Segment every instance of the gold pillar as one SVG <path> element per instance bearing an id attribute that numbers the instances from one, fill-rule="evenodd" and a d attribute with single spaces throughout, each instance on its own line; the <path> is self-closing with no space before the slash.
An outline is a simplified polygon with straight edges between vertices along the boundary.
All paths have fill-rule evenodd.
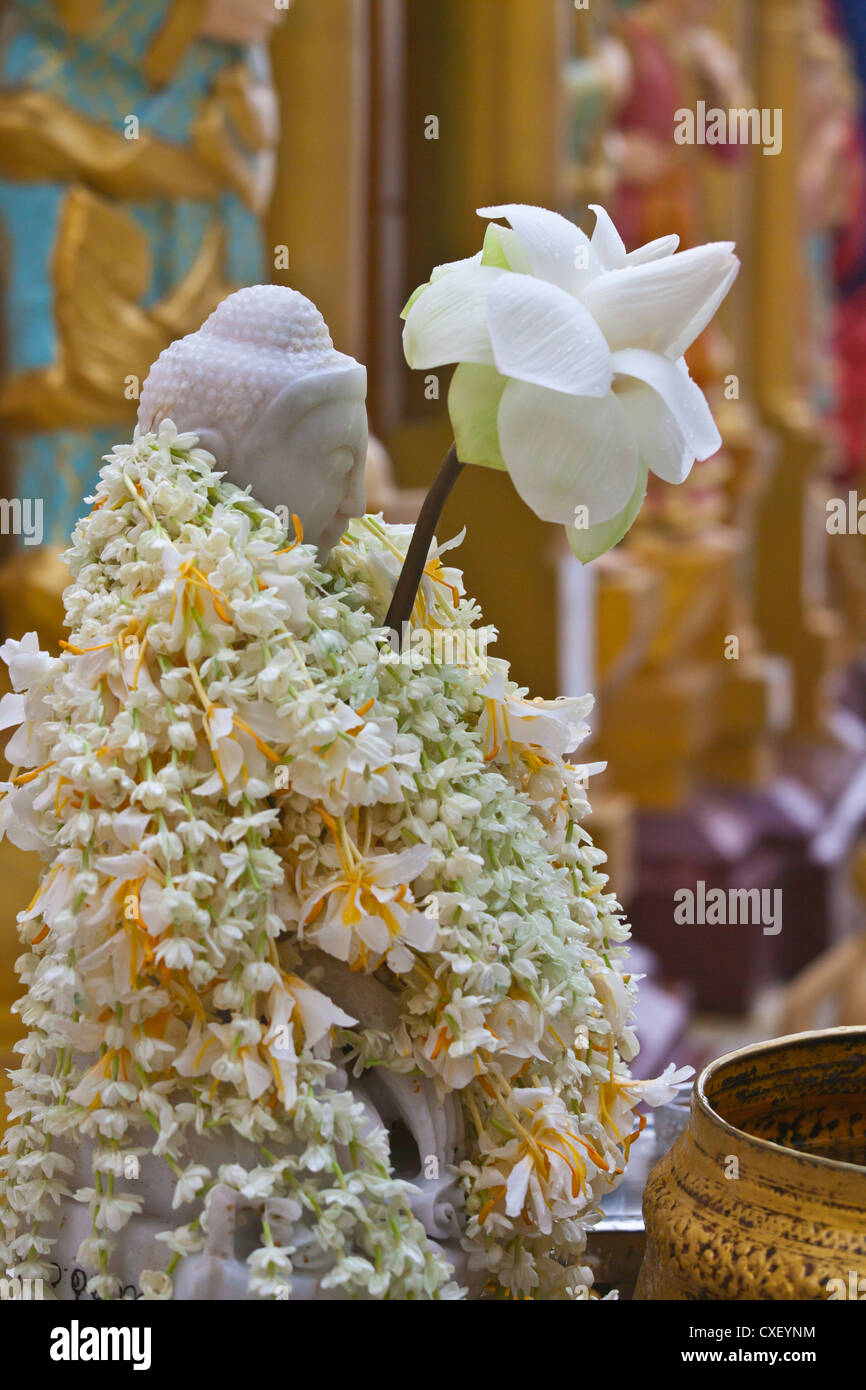
<path id="1" fill-rule="evenodd" d="M 566 172 L 563 71 L 572 5 L 566 0 L 407 0 L 406 165 L 406 294 L 440 262 L 475 253 L 482 243 L 486 223 L 476 216 L 477 207 L 506 202 L 525 202 L 551 207 L 563 206 Z M 514 677 L 540 694 L 551 695 L 557 690 L 557 615 L 556 528 L 544 525 L 527 509 L 504 474 L 481 468 L 466 469 L 445 511 L 439 534 L 454 535 L 465 522 L 468 536 L 456 560 L 465 569 L 468 586 L 500 633 L 497 650 L 511 661 Z M 385 436 L 402 485 L 428 486 L 451 439 L 445 404 L 450 368 L 441 369 L 439 402 L 424 400 L 424 373 L 405 375 L 405 420 Z M 438 118 L 438 139 L 425 139 L 425 123 L 430 115 Z"/>
<path id="2" fill-rule="evenodd" d="M 509 0 L 505 5 L 489 0 L 459 0 L 461 96 L 462 100 L 460 181 L 457 198 L 468 228 L 478 233 L 472 217 L 475 206 L 517 200 L 555 207 L 562 203 L 567 190 L 567 167 L 564 157 L 564 65 L 567 53 L 569 7 L 558 0 Z"/>
<path id="3" fill-rule="evenodd" d="M 369 88 L 369 0 L 297 0 L 271 44 L 274 78 L 280 105 L 280 139 L 275 190 L 266 226 L 268 248 L 288 248 L 288 268 L 271 259 L 273 280 L 300 290 L 320 307 L 338 349 L 365 358 L 365 285 L 367 268 Z"/>
<path id="4" fill-rule="evenodd" d="M 759 0 L 755 10 L 756 76 L 758 99 L 765 106 L 782 109 L 783 136 L 781 153 L 759 160 L 755 182 L 753 259 L 758 292 L 753 301 L 755 384 L 758 402 L 767 413 L 783 410 L 798 393 L 795 351 L 798 335 L 798 288 L 802 282 L 802 256 L 798 188 L 800 144 L 798 82 L 807 5 L 805 0 Z"/>
<path id="5" fill-rule="evenodd" d="M 783 111 L 782 153 L 758 161 L 753 224 L 756 293 L 753 318 L 756 398 L 779 441 L 779 460 L 761 511 L 756 576 L 757 614 L 768 645 L 788 658 L 794 674 L 794 734 L 812 737 L 821 730 L 826 679 L 841 646 L 841 624 L 824 600 L 826 530 L 821 496 L 828 449 L 826 435 L 808 403 L 809 382 L 800 379 L 795 349 L 808 329 L 801 316 L 805 297 L 798 178 L 803 132 L 800 117 L 800 78 L 804 40 L 811 13 L 808 0 L 761 0 L 756 15 L 757 77 L 760 103 Z"/>

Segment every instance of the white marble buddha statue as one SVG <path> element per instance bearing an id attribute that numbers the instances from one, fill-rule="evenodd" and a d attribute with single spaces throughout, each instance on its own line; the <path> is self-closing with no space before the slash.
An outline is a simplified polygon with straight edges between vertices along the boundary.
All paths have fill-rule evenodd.
<path id="1" fill-rule="evenodd" d="M 365 513 L 364 474 L 368 440 L 365 367 L 335 349 L 321 312 L 301 294 L 284 286 L 259 285 L 237 291 L 222 302 L 198 331 L 177 341 L 162 352 L 144 382 L 138 415 L 139 427 L 147 432 L 169 417 L 180 431 L 194 431 L 234 484 L 251 488 L 253 495 L 269 508 L 283 507 L 300 518 L 305 538 L 325 553 L 338 542 L 350 519 Z"/>
<path id="2" fill-rule="evenodd" d="M 199 330 L 164 349 L 144 382 L 139 411 L 139 429 L 149 433 L 167 418 L 182 432 L 194 432 L 232 482 L 274 509 L 281 505 L 300 519 L 305 541 L 317 544 L 321 555 L 337 544 L 351 518 L 364 514 L 367 447 L 366 369 L 334 347 L 320 311 L 300 293 L 281 286 L 253 286 L 227 297 Z M 463 1155 L 461 1109 L 454 1094 L 438 1098 L 431 1081 L 399 1074 L 346 1076 L 335 1052 L 340 1088 L 348 1085 L 365 1108 L 371 1127 L 401 1125 L 412 1139 L 397 1172 L 417 1190 L 412 1205 L 430 1240 L 445 1252 L 475 1296 L 480 1291 L 479 1276 L 471 1273 L 458 1239 L 463 1225 L 462 1198 L 452 1167 Z M 206 1251 L 184 1261 L 175 1288 L 179 1299 L 245 1298 L 248 1273 L 244 1263 L 237 1192 L 217 1193 Z M 171 1218 L 172 1176 L 149 1156 L 142 1163 L 140 1187 L 146 1198 L 143 1210 L 124 1231 L 116 1253 L 121 1284 L 134 1292 L 138 1268 L 159 1258 L 156 1236 Z M 313 957 L 334 998 L 343 1000 L 366 1026 L 396 1028 L 400 1020 L 392 997 L 378 980 L 354 974 L 348 967 L 315 951 Z M 54 1253 L 60 1298 L 70 1298 L 82 1276 L 74 1253 L 89 1229 L 87 1208 L 67 1202 Z M 293 1298 L 321 1298 L 320 1280 L 332 1262 L 310 1244 L 310 1233 L 301 1221 L 284 1233 L 300 1253 Z M 221 1161 L 256 1161 L 255 1147 L 232 1135 L 221 1142 Z M 441 1172 L 432 1177 L 424 1171 L 424 1157 L 431 1153 L 441 1156 Z M 82 1186 L 93 1153 L 86 1144 L 77 1156 Z M 200 1150 L 212 1162 L 213 1143 Z M 280 1222 L 279 1202 L 268 1218 Z"/>

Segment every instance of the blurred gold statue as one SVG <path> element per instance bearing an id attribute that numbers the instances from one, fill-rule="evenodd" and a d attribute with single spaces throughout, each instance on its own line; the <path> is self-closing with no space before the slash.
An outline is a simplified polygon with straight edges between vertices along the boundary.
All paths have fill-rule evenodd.
<path id="1" fill-rule="evenodd" d="M 270 198 L 277 132 L 276 108 L 263 41 L 284 12 L 268 0 L 110 0 L 18 0 L 5 8 L 0 81 L 0 216 L 6 241 L 8 269 L 4 307 L 7 373 L 0 392 L 0 418 L 15 435 L 16 495 L 43 499 L 45 542 L 63 544 L 93 479 L 93 463 L 134 417 L 139 385 L 152 359 L 174 338 L 194 329 L 230 289 L 263 278 L 260 220 Z"/>

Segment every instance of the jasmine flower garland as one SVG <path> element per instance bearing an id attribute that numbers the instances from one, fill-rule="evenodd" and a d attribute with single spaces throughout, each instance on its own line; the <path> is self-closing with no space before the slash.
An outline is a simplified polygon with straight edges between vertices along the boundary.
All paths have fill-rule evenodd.
<path id="1" fill-rule="evenodd" d="M 173 1174 L 179 1225 L 164 1232 L 165 1266 L 140 1275 L 144 1297 L 170 1298 L 179 1265 L 202 1249 L 219 1188 L 276 1203 L 289 1227 L 302 1220 L 330 1264 L 322 1285 L 356 1298 L 460 1297 L 450 1266 L 411 1210 L 409 1185 L 394 1176 L 386 1136 L 340 1079 L 340 1067 L 422 1074 L 461 1098 L 468 1143 L 460 1173 L 468 1219 L 463 1243 L 495 1294 L 544 1298 L 588 1297 L 592 1276 L 579 1261 L 601 1197 L 621 1175 L 637 1125 L 633 1107 L 666 1099 L 678 1075 L 643 1084 L 629 1079 L 635 982 L 626 968 L 628 930 L 581 820 L 587 811 L 584 771 L 563 760 L 585 734 L 589 700 L 528 701 L 495 659 L 418 666 L 386 659 L 382 624 L 412 529 L 364 517 L 320 567 L 312 547 L 289 542 L 278 517 L 214 472 L 213 459 L 168 422 L 107 458 L 90 515 L 78 524 L 67 557 L 74 581 L 64 595 L 70 639 L 58 657 L 41 651 L 34 633 L 3 648 L 15 691 L 0 704 L 0 726 L 18 725 L 5 751 L 14 770 L 0 809 L 0 831 L 48 861 L 32 904 L 20 914 L 23 1040 L 0 1167 L 0 1256 L 19 1276 L 49 1278 L 59 1201 L 70 1197 L 90 1210 L 90 1230 L 77 1253 L 94 1295 L 116 1297 L 115 1238 L 143 1210 L 128 1165 L 157 1161 Z M 415 623 L 461 634 L 471 655 L 481 616 L 439 548 L 428 561 L 415 609 Z M 294 1249 L 262 1222 L 261 1243 L 248 1258 L 251 1293 L 277 1299 L 291 1292 Z M 373 975 L 387 987 L 400 1023 L 389 1029 L 356 1018 L 329 986 L 340 974 Z M 230 1134 L 252 1160 L 222 1164 L 211 1152 Z M 92 1154 L 91 1185 L 70 1186 L 81 1152 Z"/>

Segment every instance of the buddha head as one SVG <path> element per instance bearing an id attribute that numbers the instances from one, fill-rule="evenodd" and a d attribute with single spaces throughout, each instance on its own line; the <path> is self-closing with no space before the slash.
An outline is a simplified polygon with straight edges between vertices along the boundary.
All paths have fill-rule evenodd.
<path id="1" fill-rule="evenodd" d="M 364 467 L 367 447 L 366 368 L 335 349 L 321 313 L 307 298 L 286 286 L 258 285 L 228 295 L 198 331 L 172 343 L 154 363 L 143 386 L 138 414 L 139 427 L 152 431 L 168 417 L 181 432 L 193 431 L 231 481 L 243 489 L 249 485 L 258 501 L 274 509 L 281 506 L 301 519 L 305 538 L 325 554 L 339 541 L 350 519 L 365 511 Z"/>

